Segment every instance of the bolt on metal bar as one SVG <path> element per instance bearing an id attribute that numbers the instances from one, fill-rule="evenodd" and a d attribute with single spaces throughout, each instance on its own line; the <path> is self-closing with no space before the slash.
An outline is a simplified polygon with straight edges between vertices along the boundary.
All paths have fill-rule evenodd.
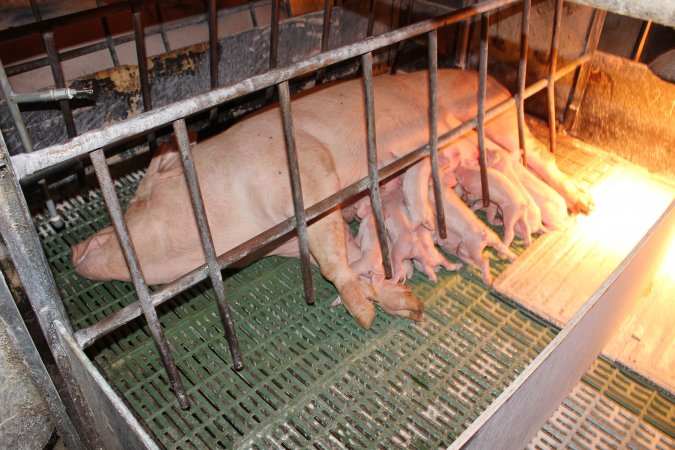
<path id="1" fill-rule="evenodd" d="M 519 138 L 519 143 L 522 153 L 523 165 L 527 168 L 527 153 L 525 135 L 524 93 L 526 82 L 527 64 L 527 60 L 529 48 L 529 26 L 530 18 L 531 0 L 523 0 L 523 5 L 521 29 L 521 36 L 520 55 L 518 77 L 518 85 L 516 98 L 517 100 L 517 115 Z"/>
<path id="2" fill-rule="evenodd" d="M 103 150 L 99 149 L 91 153 L 90 157 L 109 213 L 132 279 L 144 317 L 145 317 L 153 339 L 158 349 L 163 365 L 169 376 L 171 386 L 182 409 L 188 409 L 190 405 L 189 399 L 181 380 L 180 374 L 172 356 L 170 348 L 159 322 L 158 316 L 150 298 L 150 293 L 143 277 L 139 261 L 131 239 L 105 158 Z"/>
<path id="3" fill-rule="evenodd" d="M 207 218 L 206 210 L 198 181 L 193 158 L 191 153 L 188 135 L 184 118 L 172 123 L 176 139 L 181 156 L 186 180 L 197 224 L 209 274 L 216 297 L 221 319 L 232 357 L 235 369 L 240 371 L 244 366 L 229 305 L 227 301 L 221 272 L 218 266 L 216 252 Z"/>
<path id="4" fill-rule="evenodd" d="M 555 153 L 556 149 L 556 119 L 555 96 L 555 75 L 557 63 L 559 44 L 559 40 L 561 24 L 563 4 L 563 0 L 555 0 L 555 5 L 554 20 L 549 57 L 549 63 L 547 91 L 548 113 L 549 130 L 550 152 Z"/>
<path id="5" fill-rule="evenodd" d="M 171 48 L 167 33 L 165 28 L 160 6 L 160 3 L 155 3 L 155 9 L 158 21 L 158 25 L 162 39 L 165 50 L 167 52 L 171 51 Z"/>
<path id="6" fill-rule="evenodd" d="M 443 239 L 447 237 L 445 213 L 442 198 L 442 184 L 439 172 L 438 161 L 438 130 L 437 83 L 438 60 L 437 62 L 437 29 L 428 33 L 429 84 L 429 93 L 430 97 L 429 106 L 430 138 L 429 142 L 433 184 L 433 188 L 436 211 L 439 236 Z"/>
<path id="7" fill-rule="evenodd" d="M 367 137 L 367 157 L 368 165 L 370 198 L 381 248 L 383 266 L 386 278 L 391 279 L 393 275 L 392 265 L 389 248 L 382 202 L 379 190 L 379 177 L 377 157 L 376 136 L 374 109 L 373 74 L 372 69 L 372 53 L 369 52 L 361 56 L 361 64 L 362 68 L 365 94 Z"/>
<path id="8" fill-rule="evenodd" d="M 87 98 L 89 99 L 93 98 L 93 89 L 87 89 L 57 88 L 54 88 L 32 93 L 13 93 L 13 100 L 17 103 L 48 102 L 62 100 L 68 100 L 76 98 Z"/>
<path id="9" fill-rule="evenodd" d="M 370 0 L 369 13 L 368 18 L 367 31 L 366 36 L 370 38 L 373 34 L 374 28 L 374 24 L 376 8 L 376 0 Z"/>
<path id="10" fill-rule="evenodd" d="M 283 81 L 310 73 L 321 67 L 337 63 L 378 49 L 399 41 L 428 32 L 433 29 L 452 24 L 481 13 L 513 4 L 521 0 L 491 0 L 477 5 L 460 9 L 439 17 L 418 22 L 404 28 L 381 34 L 359 42 L 327 51 L 282 68 L 278 68 L 188 99 L 178 101 L 104 128 L 84 133 L 66 143 L 56 144 L 41 150 L 33 155 L 17 155 L 13 157 L 15 171 L 21 178 L 50 166 L 102 147 L 108 148 L 121 141 L 159 128 L 180 118 L 196 114 L 228 101 L 277 84 Z"/>
<path id="11" fill-rule="evenodd" d="M 297 154 L 296 149 L 295 134 L 292 120 L 290 96 L 288 81 L 284 81 L 278 85 L 278 93 L 280 108 L 281 109 L 286 149 L 295 217 L 296 226 L 298 237 L 304 287 L 305 291 L 305 297 L 307 304 L 312 305 L 315 303 L 315 294 L 312 278 L 308 239 L 307 224 L 303 199 L 300 174 Z"/>
<path id="12" fill-rule="evenodd" d="M 487 173 L 487 164 L 485 142 L 485 117 L 487 78 L 488 38 L 489 40 L 489 13 L 483 13 L 481 16 L 481 33 L 479 57 L 479 77 L 478 100 L 478 112 L 477 116 L 478 126 L 477 126 L 479 146 L 479 157 L 480 173 L 482 193 L 482 203 L 484 207 L 488 207 L 490 203 L 489 189 Z"/>
<path id="13" fill-rule="evenodd" d="M 296 223 L 294 218 L 289 218 L 219 256 L 217 261 L 220 269 L 225 269 L 235 262 L 273 242 L 292 231 Z M 78 343 L 82 348 L 88 347 L 101 337 L 115 330 L 140 316 L 143 311 L 136 301 L 90 327 L 78 331 L 75 335 Z M 154 292 L 151 297 L 153 306 L 157 307 L 179 293 L 195 285 L 205 279 L 208 275 L 207 266 L 203 265 L 182 276 L 171 283 L 165 284 Z M 307 220 L 310 221 L 330 210 L 352 197 L 369 188 L 371 177 L 367 176 L 312 206 L 305 211 Z M 379 179 L 385 179 L 413 165 L 428 155 L 430 151 L 429 145 L 425 144 L 402 157 L 387 164 L 379 170 Z M 474 118 L 454 128 L 439 136 L 439 148 L 477 127 L 477 118 Z M 485 118 L 489 120 L 516 106 L 516 98 L 508 98 L 486 111 Z M 590 55 L 584 55 L 559 70 L 556 77 L 561 78 L 590 60 Z M 528 98 L 544 89 L 548 81 L 543 78 L 525 89 L 524 98 Z"/>
<path id="14" fill-rule="evenodd" d="M 218 33 L 217 10 L 216 0 L 207 0 L 208 13 L 209 45 L 209 59 L 210 83 L 211 89 L 217 88 L 218 84 Z M 210 120 L 211 124 L 215 124 L 217 120 L 218 108 L 216 106 L 210 110 Z"/>
<path id="15" fill-rule="evenodd" d="M 119 61 L 115 47 L 112 37 L 107 18 L 108 17 L 102 16 L 100 17 L 102 28 L 104 32 L 106 44 L 110 54 L 112 60 L 115 67 L 119 66 Z M 99 9 L 102 5 L 101 0 L 96 0 L 96 4 Z"/>

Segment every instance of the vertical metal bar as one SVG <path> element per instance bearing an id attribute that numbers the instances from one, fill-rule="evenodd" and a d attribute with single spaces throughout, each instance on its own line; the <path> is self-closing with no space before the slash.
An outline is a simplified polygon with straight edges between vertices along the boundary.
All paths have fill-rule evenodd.
<path id="1" fill-rule="evenodd" d="M 432 173 L 434 197 L 437 215 L 437 222 L 439 235 L 443 239 L 447 238 L 446 226 L 446 222 L 442 198 L 442 185 L 439 172 L 438 161 L 437 100 L 437 70 L 438 66 L 437 57 L 437 29 L 428 33 L 429 83 L 430 81 L 429 90 L 430 100 L 429 104 L 430 138 L 430 156 Z"/>
<path id="2" fill-rule="evenodd" d="M 553 154 L 556 150 L 556 124 L 555 91 L 555 75 L 557 63 L 560 29 L 562 14 L 563 0 L 555 0 L 555 11 L 550 53 L 549 54 L 549 65 L 547 90 L 548 110 L 549 134 L 550 150 Z"/>
<path id="3" fill-rule="evenodd" d="M 400 41 L 395 48 L 394 52 L 394 58 L 391 69 L 391 74 L 396 74 L 399 62 L 400 54 L 403 51 L 406 41 Z M 409 25 L 412 18 L 412 13 L 414 6 L 414 0 L 408 0 L 408 4 L 405 13 L 403 26 Z"/>
<path id="4" fill-rule="evenodd" d="M 295 137 L 292 119 L 289 86 L 287 80 L 277 85 L 280 107 L 281 108 L 288 164 L 298 237 L 305 295 L 307 304 L 312 305 L 315 303 L 315 294 L 312 279 L 308 240 L 307 228 L 298 161 L 296 149 Z"/>
<path id="5" fill-rule="evenodd" d="M 180 374 L 172 356 L 170 348 L 159 322 L 158 316 L 151 300 L 149 291 L 143 277 L 141 269 L 121 208 L 103 151 L 99 149 L 91 153 L 91 158 L 101 190 L 123 253 L 130 272 L 133 284 L 153 339 L 158 349 L 163 364 L 169 376 L 172 388 L 182 409 L 188 409 L 190 405 L 189 399 L 181 380 Z"/>
<path id="6" fill-rule="evenodd" d="M 1 90 L 12 119 L 23 146 L 24 152 L 30 153 L 34 150 L 33 145 L 31 140 L 20 110 L 14 98 L 14 94 L 12 90 L 3 65 L 0 60 L 0 90 Z M 37 182 L 45 198 L 45 202 L 50 216 L 50 222 L 56 230 L 62 228 L 64 224 L 62 217 L 57 212 L 46 182 L 43 178 Z"/>
<path id="7" fill-rule="evenodd" d="M 155 3 L 155 8 L 158 20 L 158 24 L 164 47 L 166 52 L 170 52 L 171 48 L 165 28 L 160 6 L 160 3 Z"/>
<path id="8" fill-rule="evenodd" d="M 115 45 L 112 38 L 107 18 L 105 17 L 101 17 L 101 21 L 106 41 L 107 46 L 109 50 L 113 63 L 115 67 L 119 66 L 119 60 L 115 49 Z M 96 0 L 97 8 L 102 6 L 101 0 Z"/>
<path id="9" fill-rule="evenodd" d="M 3 275 L 0 271 L 0 320 L 5 324 L 7 333 L 14 346 L 19 352 L 21 359 L 27 368 L 28 372 L 50 413 L 53 422 L 59 435 L 64 439 L 68 449 L 85 449 L 68 414 L 60 396 L 42 360 L 17 307 L 6 283 Z"/>
<path id="10" fill-rule="evenodd" d="M 579 113 L 580 106 L 589 77 L 590 71 L 588 64 L 584 64 L 575 70 L 575 76 L 569 94 L 566 105 L 563 111 L 562 121 L 567 130 L 574 134 L 578 123 L 576 119 Z M 597 48 L 602 32 L 603 27 L 607 12 L 603 10 L 594 9 L 593 16 L 587 34 L 584 50 L 584 55 L 592 54 Z"/>
<path id="11" fill-rule="evenodd" d="M 278 50 L 279 16 L 279 0 L 272 0 L 272 5 L 270 29 L 270 47 L 268 68 L 271 70 L 277 67 L 278 62 L 278 58 L 277 54 Z M 271 87 L 267 89 L 266 96 L 266 102 L 270 102 L 273 98 L 274 94 L 274 89 Z"/>
<path id="12" fill-rule="evenodd" d="M 633 58 L 634 62 L 639 62 L 641 58 L 644 47 L 652 24 L 652 20 L 647 20 L 643 25 L 641 29 L 640 38 L 636 47 L 634 51 Z"/>
<path id="13" fill-rule="evenodd" d="M 522 153 L 523 165 L 527 168 L 527 152 L 525 138 L 524 90 L 526 84 L 527 62 L 529 47 L 529 24 L 530 18 L 531 0 L 523 0 L 523 4 L 521 32 L 520 56 L 518 78 L 517 99 L 517 114 L 519 138 L 519 143 Z"/>
<path id="14" fill-rule="evenodd" d="M 361 61 L 365 92 L 367 137 L 367 151 L 369 178 L 370 196 L 374 214 L 382 256 L 385 278 L 390 279 L 393 275 L 392 267 L 381 198 L 379 190 L 379 176 L 377 159 L 376 136 L 374 110 L 373 76 L 372 67 L 372 53 L 362 54 Z"/>
<path id="15" fill-rule="evenodd" d="M 0 232 L 15 266 L 40 326 L 59 369 L 67 386 L 67 395 L 63 396 L 63 400 L 76 423 L 76 427 L 82 431 L 82 437 L 93 447 L 98 447 L 96 434 L 91 413 L 79 394 L 67 360 L 61 350 L 61 345 L 52 327 L 55 321 L 61 321 L 72 336 L 73 332 L 59 292 L 30 215 L 29 210 L 14 171 L 4 138 L 0 131 L 0 200 Z"/>
<path id="16" fill-rule="evenodd" d="M 147 62 L 147 58 L 145 40 L 145 36 L 142 22 L 141 11 L 134 5 L 133 15 L 133 26 L 134 30 L 137 59 L 141 88 L 141 93 L 145 112 L 152 110 L 152 104 Z"/>
<path id="17" fill-rule="evenodd" d="M 321 52 L 325 52 L 328 48 L 330 33 L 330 26 L 331 18 L 332 4 L 331 0 L 324 0 L 324 12 L 322 29 L 321 46 Z M 325 71 L 325 67 L 320 67 L 317 72 L 315 78 L 317 84 L 321 83 L 324 77 Z"/>
<path id="18" fill-rule="evenodd" d="M 252 0 L 249 0 L 248 4 L 249 8 L 250 15 L 252 23 L 252 25 L 254 28 L 258 27 L 257 17 L 256 16 L 255 9 L 252 3 Z"/>
<path id="19" fill-rule="evenodd" d="M 195 166 L 191 153 L 188 135 L 184 119 L 173 122 L 173 127 L 182 160 L 187 185 L 190 193 L 193 210 L 195 215 L 210 277 L 217 300 L 219 310 L 236 371 L 243 369 L 243 362 L 229 305 L 226 298 L 222 275 L 219 269 L 216 252 L 207 218 L 206 211 L 197 177 Z"/>
<path id="20" fill-rule="evenodd" d="M 208 12 L 209 32 L 210 80 L 211 89 L 214 89 L 218 87 L 218 34 L 217 11 L 217 7 L 216 0 L 208 0 Z M 210 110 L 210 120 L 211 124 L 216 124 L 218 110 L 217 107 Z"/>
<path id="21" fill-rule="evenodd" d="M 467 61 L 469 38 L 471 19 L 463 20 L 458 24 L 456 45 L 455 52 L 455 58 L 454 65 L 463 70 L 467 68 Z"/>
<path id="22" fill-rule="evenodd" d="M 368 19 L 367 32 L 366 36 L 370 38 L 373 34 L 374 29 L 374 25 L 376 6 L 376 0 L 370 0 L 369 13 Z"/>
<path id="23" fill-rule="evenodd" d="M 482 193 L 482 202 L 484 207 L 490 206 L 489 190 L 487 174 L 487 165 L 485 145 L 485 110 L 487 78 L 488 43 L 489 33 L 489 13 L 481 13 L 481 34 L 479 58 L 479 77 L 477 127 L 479 146 L 479 160 L 481 181 Z"/>

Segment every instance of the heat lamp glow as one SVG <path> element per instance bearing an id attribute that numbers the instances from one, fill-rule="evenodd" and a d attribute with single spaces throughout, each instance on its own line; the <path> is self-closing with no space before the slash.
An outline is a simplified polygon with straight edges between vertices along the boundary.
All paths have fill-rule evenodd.
<path id="1" fill-rule="evenodd" d="M 582 238 L 599 246 L 599 250 L 611 255 L 623 257 L 629 253 L 664 212 L 675 197 L 675 189 L 640 173 L 619 168 L 593 187 L 592 191 L 597 209 L 588 216 L 577 217 L 576 227 Z M 675 257 L 669 257 L 671 266 Z"/>

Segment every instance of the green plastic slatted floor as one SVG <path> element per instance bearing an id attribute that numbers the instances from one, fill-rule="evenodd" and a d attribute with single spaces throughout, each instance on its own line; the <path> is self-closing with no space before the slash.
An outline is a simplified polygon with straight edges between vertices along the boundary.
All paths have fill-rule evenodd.
<path id="1" fill-rule="evenodd" d="M 159 307 L 160 318 L 192 402 L 191 410 L 181 411 L 168 387 L 168 381 L 144 322 L 140 319 L 101 339 L 88 353 L 158 441 L 168 448 L 273 447 L 357 448 L 401 446 L 423 448 L 446 446 L 466 428 L 551 340 L 557 331 L 519 308 L 499 299 L 481 283 L 479 272 L 467 267 L 456 273 L 442 272 L 436 286 L 417 273 L 409 283 L 425 305 L 426 320 L 422 325 L 379 312 L 371 331 L 361 330 L 342 307 L 329 307 L 337 291 L 314 270 L 318 305 L 310 307 L 305 304 L 298 260 L 274 257 L 263 259 L 240 271 L 228 272 L 225 284 L 246 366 L 242 372 L 233 371 L 212 291 L 205 282 Z M 136 298 L 131 284 L 118 282 L 98 283 L 81 278 L 71 270 L 70 247 L 109 223 L 99 192 L 92 192 L 89 199 L 76 198 L 59 206 L 68 226 L 57 234 L 39 217 L 36 221 L 70 319 L 77 331 L 124 307 Z M 603 174 L 605 161 L 580 161 L 588 155 L 582 154 L 561 160 L 562 169 L 578 170 L 591 183 Z M 118 192 L 124 201 L 132 194 L 142 174 L 134 174 L 117 182 Z M 505 265 L 491 254 L 493 276 L 499 275 Z M 672 416 L 672 400 L 659 410 Z M 524 249 L 514 244 L 517 254 Z"/>

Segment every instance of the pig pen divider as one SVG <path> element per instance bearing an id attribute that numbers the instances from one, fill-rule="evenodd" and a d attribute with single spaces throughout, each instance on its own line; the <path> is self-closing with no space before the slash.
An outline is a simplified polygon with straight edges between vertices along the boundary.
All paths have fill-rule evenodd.
<path id="1" fill-rule="evenodd" d="M 481 14 L 487 31 L 487 14 L 496 9 L 517 3 L 517 0 L 493 0 L 427 20 L 344 47 L 322 53 L 287 67 L 275 68 L 268 72 L 201 95 L 153 110 L 149 109 L 149 96 L 146 111 L 137 117 L 74 137 L 64 144 L 58 144 L 36 152 L 21 154 L 10 157 L 3 140 L 2 169 L 9 176 L 3 177 L 3 190 L 18 190 L 18 180 L 44 169 L 82 155 L 91 154 L 100 180 L 109 183 L 109 172 L 102 151 L 132 137 L 149 133 L 169 123 L 175 123 L 181 153 L 185 151 L 185 136 L 180 124 L 185 117 L 217 107 L 228 101 L 259 90 L 279 86 L 280 93 L 291 79 L 360 55 L 370 55 L 372 51 L 428 32 L 432 50 L 436 29 Z M 93 343 L 96 339 L 130 321 L 144 312 L 151 328 L 160 326 L 153 308 L 210 275 L 217 292 L 221 269 L 292 230 L 306 230 L 306 222 L 319 216 L 348 198 L 370 187 L 371 196 L 377 197 L 377 181 L 404 169 L 430 154 L 433 162 L 438 147 L 478 126 L 480 136 L 484 122 L 515 105 L 521 109 L 524 100 L 590 59 L 588 53 L 555 72 L 554 76 L 525 88 L 523 79 L 520 94 L 485 111 L 485 99 L 479 99 L 480 116 L 436 138 L 434 129 L 429 143 L 377 170 L 377 162 L 370 157 L 369 176 L 314 205 L 305 210 L 301 203 L 294 203 L 296 215 L 224 254 L 188 274 L 150 294 L 142 278 L 130 239 L 123 245 L 140 302 L 136 302 L 97 324 L 75 334 L 78 343 L 83 348 Z M 39 259 L 19 265 L 18 269 L 54 353 L 59 353 L 59 343 L 52 330 L 55 319 L 67 324 L 56 287 L 46 262 Z M 14 261 L 22 261 L 16 253 L 39 254 L 41 249 L 24 200 L 20 198 L 18 208 L 3 211 L 3 232 Z M 153 333 L 167 371 L 171 374 L 172 384 L 182 406 L 187 408 L 187 397 L 181 400 L 180 378 L 159 327 Z M 106 200 L 119 237 L 129 237 L 111 184 L 112 195 Z M 197 183 L 192 206 L 198 219 L 203 246 L 207 247 L 209 234 L 204 212 L 193 206 L 201 201 Z M 238 347 L 232 326 L 232 334 L 227 333 L 236 368 Z M 487 77 L 486 47 L 481 65 L 481 79 Z M 430 95 L 435 99 L 435 78 L 431 78 Z M 288 153 L 293 134 L 291 129 L 286 137 Z M 9 223 L 23 223 L 25 228 L 20 231 Z M 301 200 L 299 181 L 293 195 Z M 430 73 L 434 73 L 435 58 L 430 58 Z M 438 180 L 438 167 L 434 164 L 434 180 Z M 430 110 L 430 118 L 436 117 L 433 106 Z M 45 283 L 49 289 L 39 294 Z M 374 123 L 371 110 L 368 119 Z M 14 242 L 22 242 L 23 250 Z M 524 68 L 519 75 L 524 79 Z M 483 196 L 489 196 L 486 188 Z M 364 81 L 368 87 L 367 74 Z"/>

